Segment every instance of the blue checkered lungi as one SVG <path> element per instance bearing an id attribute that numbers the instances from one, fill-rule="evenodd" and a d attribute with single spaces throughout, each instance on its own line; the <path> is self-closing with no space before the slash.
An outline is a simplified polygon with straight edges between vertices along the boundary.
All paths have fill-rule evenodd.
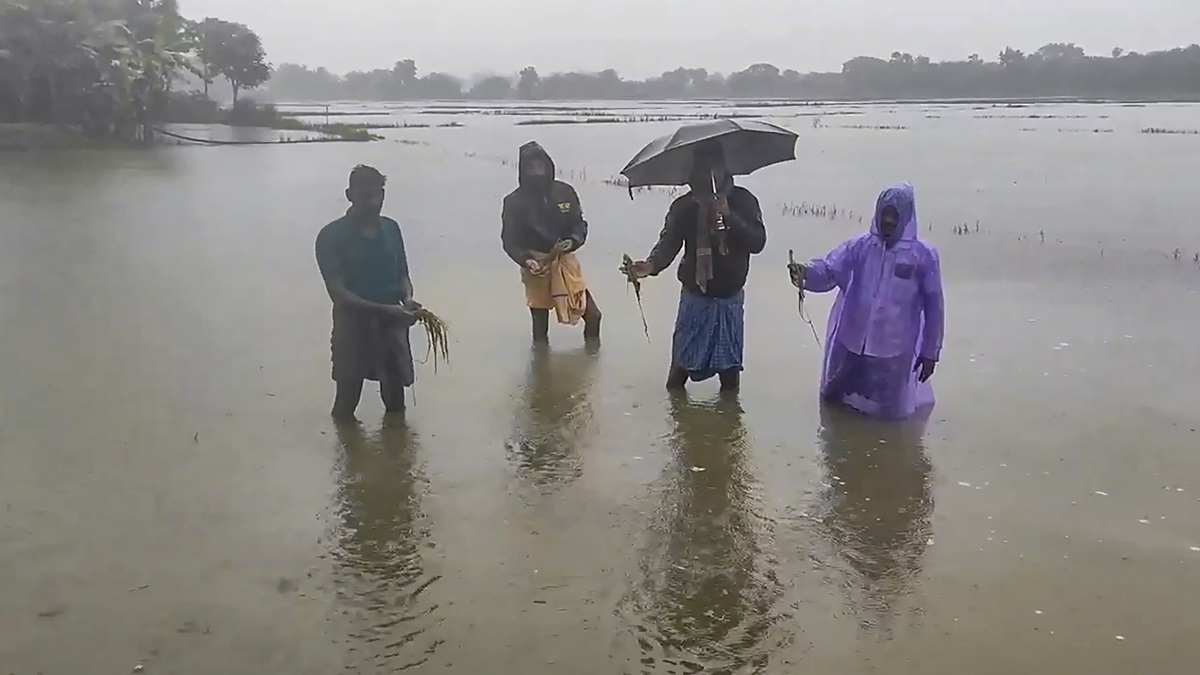
<path id="1" fill-rule="evenodd" d="M 688 371 L 691 380 L 700 382 L 711 378 L 724 371 L 743 371 L 744 329 L 744 290 L 728 298 L 712 298 L 693 294 L 684 288 L 681 294 L 679 308 L 673 336 L 673 364 Z"/>

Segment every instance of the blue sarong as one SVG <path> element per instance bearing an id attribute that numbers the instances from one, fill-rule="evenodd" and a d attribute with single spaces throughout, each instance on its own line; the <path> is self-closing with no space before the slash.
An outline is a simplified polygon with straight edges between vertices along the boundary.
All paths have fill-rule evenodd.
<path id="1" fill-rule="evenodd" d="M 697 382 L 706 380 L 726 371 L 743 371 L 744 329 L 744 290 L 728 298 L 711 298 L 693 294 L 684 289 L 681 294 L 679 308 L 673 336 L 673 364 L 688 371 L 690 379 Z"/>

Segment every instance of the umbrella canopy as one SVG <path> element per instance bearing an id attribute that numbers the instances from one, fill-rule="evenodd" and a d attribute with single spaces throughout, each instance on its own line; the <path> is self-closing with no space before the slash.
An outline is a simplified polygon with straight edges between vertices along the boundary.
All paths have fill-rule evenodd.
<path id="1" fill-rule="evenodd" d="M 686 185 L 690 177 L 695 150 L 709 141 L 719 142 L 723 149 L 728 172 L 733 175 L 747 175 L 761 168 L 794 159 L 797 134 L 780 126 L 763 121 L 739 119 L 719 119 L 708 122 L 683 126 L 674 133 L 654 140 L 639 152 L 621 172 L 628 180 L 630 187 Z"/>

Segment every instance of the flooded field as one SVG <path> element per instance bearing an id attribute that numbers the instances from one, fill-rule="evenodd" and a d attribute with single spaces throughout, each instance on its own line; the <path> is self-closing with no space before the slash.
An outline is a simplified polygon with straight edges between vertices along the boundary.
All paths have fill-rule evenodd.
<path id="1" fill-rule="evenodd" d="M 152 151 L 0 155 L 0 674 L 154 673 L 640 673 L 1187 674 L 1200 663 L 1200 351 L 1200 230 L 1194 227 L 1200 136 L 1180 132 L 1199 126 L 1196 105 L 961 105 L 761 107 L 596 104 L 572 109 L 397 106 L 363 121 L 409 123 L 381 143 L 163 148 Z M 671 274 L 645 283 L 651 343 L 618 268 L 622 253 L 643 256 L 656 238 L 670 195 L 627 192 L 609 181 L 644 143 L 688 118 L 723 113 L 763 114 L 799 132 L 798 160 L 743 180 L 763 203 L 770 240 L 747 286 L 747 371 L 740 401 L 719 401 L 713 383 L 673 402 L 662 389 L 678 287 Z M 935 380 L 940 402 L 928 422 L 875 424 L 817 404 L 820 354 L 784 274 L 788 248 L 814 256 L 863 229 L 879 188 L 902 178 L 915 183 L 925 236 L 940 246 L 949 308 L 946 350 Z M 451 367 L 421 366 L 406 423 L 386 422 L 372 389 L 353 427 L 329 421 L 329 304 L 312 256 L 316 231 L 343 212 L 346 173 L 363 161 L 391 176 L 386 210 L 403 224 L 419 299 L 452 324 Z M 537 138 L 580 193 L 592 234 L 580 257 L 606 319 L 602 350 L 590 354 L 575 331 L 554 329 L 549 353 L 531 352 L 519 275 L 499 249 L 500 199 L 514 186 L 516 146 Z M 822 329 L 832 297 L 812 297 L 807 306 Z"/>

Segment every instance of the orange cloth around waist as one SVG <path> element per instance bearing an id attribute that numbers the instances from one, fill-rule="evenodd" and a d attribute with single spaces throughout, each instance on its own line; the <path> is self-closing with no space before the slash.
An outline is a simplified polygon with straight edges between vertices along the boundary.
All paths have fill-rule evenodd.
<path id="1" fill-rule="evenodd" d="M 565 253 L 558 256 L 551 262 L 548 270 L 540 275 L 534 275 L 526 269 L 522 269 L 522 280 L 525 288 L 527 304 L 532 309 L 554 310 L 559 324 L 575 325 L 581 320 L 586 308 L 587 285 L 579 262 L 574 253 Z"/>

